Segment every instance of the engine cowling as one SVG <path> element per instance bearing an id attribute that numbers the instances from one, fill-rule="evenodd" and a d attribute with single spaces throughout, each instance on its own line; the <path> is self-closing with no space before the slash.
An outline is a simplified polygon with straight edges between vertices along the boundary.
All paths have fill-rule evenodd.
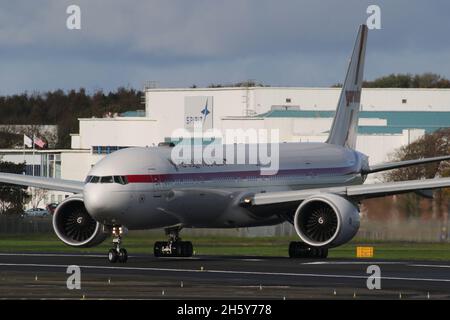
<path id="1" fill-rule="evenodd" d="M 297 209 L 294 218 L 294 227 L 301 240 L 311 246 L 316 247 L 333 247 L 341 245 L 351 240 L 356 234 L 360 225 L 360 220 L 359 209 L 352 203 L 343 197 L 333 194 L 327 194 L 325 193 L 312 196 L 303 201 Z"/>
<path id="2" fill-rule="evenodd" d="M 106 239 L 107 235 L 104 231 L 103 225 L 94 220 L 87 211 L 84 204 L 83 197 L 80 195 L 74 195 L 64 200 L 56 209 L 53 216 L 53 227 L 55 232 L 59 239 L 69 246 L 78 247 L 90 247 L 95 246 L 101 243 Z"/>

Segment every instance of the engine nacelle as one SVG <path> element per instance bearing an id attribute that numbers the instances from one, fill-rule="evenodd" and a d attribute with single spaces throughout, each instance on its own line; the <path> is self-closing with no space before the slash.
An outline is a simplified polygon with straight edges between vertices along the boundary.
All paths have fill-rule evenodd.
<path id="1" fill-rule="evenodd" d="M 360 217 L 358 208 L 348 200 L 338 195 L 325 193 L 312 196 L 303 201 L 297 209 L 294 218 L 294 226 L 297 233 L 303 242 L 314 247 L 333 247 L 341 245 L 351 240 L 356 234 L 360 225 Z"/>
<path id="2" fill-rule="evenodd" d="M 53 216 L 53 227 L 55 232 L 59 239 L 69 246 L 78 247 L 90 247 L 95 246 L 103 242 L 107 236 L 102 225 L 93 219 L 86 210 L 82 195 L 74 195 L 64 200 L 56 209 Z"/>

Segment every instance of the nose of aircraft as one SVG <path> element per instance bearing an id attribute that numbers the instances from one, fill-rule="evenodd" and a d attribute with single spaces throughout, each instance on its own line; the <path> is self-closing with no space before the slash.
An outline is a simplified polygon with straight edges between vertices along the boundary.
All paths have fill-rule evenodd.
<path id="1" fill-rule="evenodd" d="M 97 219 L 99 215 L 107 211 L 108 207 L 108 204 L 106 200 L 104 195 L 100 189 L 101 188 L 95 188 L 95 186 L 90 185 L 86 185 L 83 192 L 84 203 L 87 210 L 93 218 Z"/>
<path id="2" fill-rule="evenodd" d="M 87 184 L 84 189 L 83 194 L 85 207 L 91 216 L 98 221 L 103 222 L 114 223 L 118 217 L 118 213 L 121 208 L 120 197 L 109 190 L 103 186 L 99 185 Z"/>

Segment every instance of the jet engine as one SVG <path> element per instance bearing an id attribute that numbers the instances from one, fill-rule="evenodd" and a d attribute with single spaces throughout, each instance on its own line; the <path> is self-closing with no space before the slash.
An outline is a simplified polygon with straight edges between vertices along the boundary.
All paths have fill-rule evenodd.
<path id="1" fill-rule="evenodd" d="M 58 238 L 69 246 L 78 247 L 90 247 L 95 246 L 101 243 L 106 239 L 107 235 L 104 231 L 103 225 L 94 220 L 87 211 L 85 207 L 82 195 L 74 195 L 64 200 L 56 209 L 53 216 L 53 227 Z"/>
<path id="2" fill-rule="evenodd" d="M 352 203 L 343 197 L 333 194 L 324 193 L 312 196 L 303 201 L 297 209 L 294 218 L 294 226 L 297 233 L 303 242 L 313 247 L 335 247 L 343 244 L 349 241 L 354 237 L 358 230 L 360 225 L 360 217 L 358 208 Z"/>

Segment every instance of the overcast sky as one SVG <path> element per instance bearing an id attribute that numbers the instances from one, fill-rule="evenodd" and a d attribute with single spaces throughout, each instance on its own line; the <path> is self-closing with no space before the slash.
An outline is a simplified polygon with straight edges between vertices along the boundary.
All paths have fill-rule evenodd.
<path id="1" fill-rule="evenodd" d="M 330 0 L 292 1 L 276 0 L 178 0 L 145 1 L 103 0 L 55 0 L 19 1 L 0 0 L 0 94 L 4 94 L 85 87 L 91 92 L 98 89 L 110 90 L 122 86 L 141 88 L 146 80 L 157 81 L 161 87 L 207 86 L 212 83 L 229 83 L 252 79 L 274 86 L 329 86 L 344 80 L 346 66 L 359 24 L 366 21 L 368 4 L 378 4 L 381 8 L 381 30 L 370 30 L 368 41 L 365 78 L 370 80 L 390 73 L 411 73 L 434 72 L 450 78 L 450 1 L 444 0 L 419 1 L 403 0 L 375 1 L 352 0 L 340 1 Z M 67 30 L 66 25 L 66 9 L 71 3 L 81 7 L 81 30 Z"/>

